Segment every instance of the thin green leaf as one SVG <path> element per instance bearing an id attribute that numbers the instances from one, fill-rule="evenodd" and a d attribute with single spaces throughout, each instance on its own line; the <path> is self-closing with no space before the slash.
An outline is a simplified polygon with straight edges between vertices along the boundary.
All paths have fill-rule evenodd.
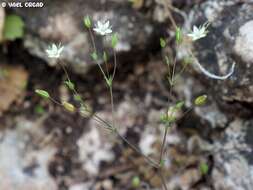
<path id="1" fill-rule="evenodd" d="M 110 88 L 112 85 L 113 79 L 111 75 L 109 78 L 105 78 L 107 84 Z"/>
<path id="2" fill-rule="evenodd" d="M 94 51 L 91 55 L 92 59 L 95 61 L 99 60 L 98 59 L 98 56 L 96 52 Z"/>
<path id="3" fill-rule="evenodd" d="M 111 43 L 112 48 L 115 48 L 118 42 L 118 39 L 117 34 L 113 34 L 112 36 Z"/>
<path id="4" fill-rule="evenodd" d="M 75 88 L 74 82 L 73 84 L 71 81 L 66 81 L 64 82 L 67 87 L 71 90 L 74 90 Z"/>

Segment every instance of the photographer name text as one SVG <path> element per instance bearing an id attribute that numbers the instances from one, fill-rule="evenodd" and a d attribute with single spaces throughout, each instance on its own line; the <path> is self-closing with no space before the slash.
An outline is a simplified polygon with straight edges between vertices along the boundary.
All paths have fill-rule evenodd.
<path id="1" fill-rule="evenodd" d="M 31 1 L 27 2 L 2 2 L 1 5 L 2 7 L 17 8 L 41 8 L 45 5 L 44 4 L 43 2 L 36 2 Z"/>

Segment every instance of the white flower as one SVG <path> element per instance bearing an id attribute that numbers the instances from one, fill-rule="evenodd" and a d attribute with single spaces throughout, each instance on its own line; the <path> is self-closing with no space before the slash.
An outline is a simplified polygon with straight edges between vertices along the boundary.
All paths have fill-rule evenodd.
<path id="1" fill-rule="evenodd" d="M 61 53 L 62 53 L 62 52 L 64 48 L 64 46 L 60 46 L 60 44 L 57 48 L 57 45 L 53 44 L 52 45 L 52 46 L 47 49 L 46 52 L 49 58 L 59 58 Z"/>
<path id="2" fill-rule="evenodd" d="M 199 40 L 200 39 L 206 37 L 207 33 L 208 33 L 207 28 L 209 24 L 210 23 L 206 23 L 203 25 L 198 28 L 198 27 L 194 25 L 193 27 L 193 31 L 191 33 L 187 34 L 188 36 L 192 38 L 193 41 Z"/>
<path id="3" fill-rule="evenodd" d="M 95 28 L 93 30 L 97 33 L 103 36 L 108 34 L 112 33 L 111 26 L 110 27 L 110 22 L 108 21 L 104 22 L 98 21 Z"/>

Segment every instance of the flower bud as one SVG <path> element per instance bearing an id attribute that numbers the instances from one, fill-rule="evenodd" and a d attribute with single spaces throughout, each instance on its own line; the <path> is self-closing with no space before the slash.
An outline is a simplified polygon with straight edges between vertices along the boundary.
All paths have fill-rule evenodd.
<path id="1" fill-rule="evenodd" d="M 84 19 L 84 23 L 87 28 L 90 28 L 91 26 L 91 21 L 89 17 L 90 16 L 86 16 Z"/>
<path id="2" fill-rule="evenodd" d="M 50 96 L 48 92 L 44 90 L 36 89 L 35 92 L 40 96 L 44 98 L 48 99 Z"/>
<path id="3" fill-rule="evenodd" d="M 201 106 L 205 104 L 207 99 L 207 95 L 200 95 L 202 96 L 198 96 L 194 101 L 194 104 L 197 106 Z"/>
<path id="4" fill-rule="evenodd" d="M 74 112 L 75 110 L 75 109 L 74 105 L 71 104 L 65 101 L 62 103 L 62 104 L 65 109 L 70 112 Z"/>

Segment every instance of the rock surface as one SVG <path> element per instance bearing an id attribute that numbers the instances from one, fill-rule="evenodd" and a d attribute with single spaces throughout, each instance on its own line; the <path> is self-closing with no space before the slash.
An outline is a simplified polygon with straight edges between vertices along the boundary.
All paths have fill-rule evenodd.
<path id="1" fill-rule="evenodd" d="M 208 37 L 200 40 L 192 48 L 202 65 L 213 73 L 226 74 L 233 62 L 236 62 L 236 71 L 228 80 L 222 81 L 205 78 L 203 74 L 198 72 L 184 78 L 174 87 L 179 99 L 186 99 L 186 107 L 191 107 L 193 98 L 204 93 L 208 94 L 208 104 L 202 107 L 195 108 L 193 113 L 172 127 L 166 139 L 166 145 L 168 149 L 165 160 L 168 187 L 172 189 L 200 189 L 207 190 L 211 189 L 224 190 L 251 190 L 253 185 L 252 138 L 252 119 L 246 118 L 252 115 L 253 92 L 252 85 L 252 29 L 253 24 L 252 5 L 240 1 L 210 0 L 197 5 L 190 13 L 185 25 L 186 30 L 189 26 L 202 24 L 207 20 L 211 22 Z M 12 130 L 5 130 L 0 142 L 0 165 L 1 175 L 0 182 L 7 190 L 18 189 L 37 189 L 41 188 L 52 190 L 59 188 L 68 188 L 72 190 L 91 189 L 123 189 L 129 186 L 132 174 L 136 175 L 136 171 L 146 181 L 156 188 L 161 186 L 160 178 L 155 175 L 145 161 L 141 161 L 133 170 L 128 170 L 128 164 L 132 153 L 125 144 L 103 131 L 98 129 L 98 124 L 93 121 L 89 120 L 86 125 L 71 116 L 72 120 L 60 120 L 53 116 L 47 126 L 50 132 L 53 128 L 59 130 L 55 135 L 61 136 L 59 155 L 55 153 L 55 148 L 50 146 L 39 151 L 29 144 L 33 141 L 26 136 L 36 138 L 38 134 L 43 137 L 44 132 L 35 127 L 31 127 L 31 123 L 19 121 L 20 126 Z M 79 73 L 84 73 L 92 63 L 89 54 L 90 41 L 82 23 L 82 17 L 88 14 L 95 19 L 110 19 L 113 25 L 113 29 L 119 33 L 120 41 L 117 51 L 121 53 L 126 52 L 124 59 L 133 52 L 147 49 L 149 44 L 154 43 L 153 38 L 156 34 L 155 25 L 141 12 L 132 11 L 125 1 L 111 1 L 105 4 L 97 0 L 75 1 L 66 0 L 62 1 L 51 1 L 47 0 L 43 9 L 39 12 L 35 9 L 16 9 L 15 12 L 23 17 L 26 23 L 27 33 L 24 40 L 26 48 L 33 54 L 46 60 L 44 50 L 50 42 L 62 42 L 66 47 L 63 58 L 67 62 Z M 139 148 L 144 153 L 153 156 L 158 155 L 164 126 L 158 121 L 160 114 L 166 112 L 167 94 L 161 91 L 159 85 L 163 85 L 161 76 L 165 74 L 165 69 L 152 59 L 152 63 L 145 63 L 138 69 L 137 65 L 131 66 L 129 74 L 120 75 L 125 80 L 115 81 L 115 97 L 119 97 L 115 103 L 115 111 L 116 122 L 119 126 L 119 132 Z M 98 101 L 99 109 L 95 112 L 106 120 L 111 121 L 110 103 L 105 94 L 95 90 L 90 92 L 89 101 Z M 80 82 L 85 88 L 85 93 L 90 90 L 87 83 L 91 83 L 91 89 L 97 88 L 100 81 L 89 80 Z M 208 173 L 204 176 L 199 170 L 199 164 L 203 162 L 209 164 Z M 100 179 L 96 185 L 94 177 L 104 174 L 108 171 L 113 171 L 107 179 Z M 165 16 L 160 13 L 162 8 L 155 11 L 157 22 L 163 22 Z M 96 38 L 99 48 L 108 47 L 108 43 L 100 38 Z M 54 167 L 48 168 L 48 163 L 54 154 L 56 159 L 50 164 Z M 122 186 L 113 188 L 117 183 L 123 181 Z M 54 175 L 54 180 L 48 175 L 48 170 Z M 25 185 L 24 180 L 29 180 L 29 188 Z M 9 157 L 13 157 L 12 163 L 7 162 Z M 15 171 L 15 177 L 11 177 L 11 171 Z M 58 110 L 58 114 L 65 118 L 62 112 Z M 118 150 L 118 146 L 124 148 L 122 152 Z M 119 165 L 121 170 L 114 171 Z M 149 55 L 148 50 L 144 55 Z M 113 181 L 114 177 L 118 182 Z"/>
<path id="2" fill-rule="evenodd" d="M 195 113 L 201 120 L 202 126 L 200 133 L 204 136 L 209 136 L 211 143 L 208 147 L 202 146 L 202 151 L 206 151 L 213 156 L 214 165 L 211 174 L 212 183 L 215 189 L 220 190 L 228 189 L 233 190 L 248 190 L 252 189 L 253 180 L 252 169 L 253 166 L 252 157 L 253 146 L 252 141 L 252 120 L 249 118 L 252 117 L 253 93 L 253 77 L 252 73 L 253 69 L 253 62 L 252 51 L 253 45 L 252 41 L 253 25 L 253 8 L 251 2 L 231 1 L 224 1 L 217 0 L 213 1 L 206 1 L 195 7 L 189 14 L 189 19 L 185 24 L 185 30 L 189 30 L 194 25 L 201 25 L 207 21 L 210 21 L 209 32 L 206 38 L 200 40 L 193 45 L 192 49 L 199 61 L 205 68 L 213 73 L 220 75 L 226 74 L 234 62 L 236 63 L 234 74 L 228 79 L 224 81 L 211 79 L 204 76 L 201 72 L 195 71 L 196 77 L 202 79 L 199 86 L 194 85 L 198 79 L 184 86 L 184 90 L 188 100 L 193 98 L 197 91 L 206 91 L 210 96 L 210 101 L 215 102 L 210 105 L 195 109 Z M 191 89 L 195 89 L 189 93 L 186 93 Z M 210 90 L 203 90 L 208 88 Z"/>
<path id="3" fill-rule="evenodd" d="M 214 80 L 210 79 L 206 80 L 206 84 L 211 86 L 216 100 L 225 108 L 230 108 L 234 107 L 234 111 L 237 112 L 237 108 L 242 108 L 241 114 L 245 116 L 250 114 L 247 106 L 252 105 L 253 101 L 252 95 L 253 91 L 253 77 L 252 72 L 253 68 L 251 51 L 253 47 L 252 39 L 253 25 L 253 17 L 252 13 L 253 9 L 252 4 L 248 3 L 240 3 L 240 1 L 208 1 L 203 3 L 190 13 L 189 19 L 187 22 L 186 26 L 200 25 L 207 21 L 210 21 L 209 33 L 206 38 L 199 40 L 194 46 L 194 52 L 202 65 L 208 70 L 219 75 L 223 75 L 227 73 L 234 62 L 236 63 L 234 74 L 229 79 L 225 81 Z"/>
<path id="4" fill-rule="evenodd" d="M 99 169 L 101 162 L 106 162 L 113 161 L 114 157 L 114 155 L 111 151 L 111 146 L 109 142 L 103 142 L 103 139 L 100 134 L 99 129 L 94 127 L 95 128 L 90 129 L 90 131 L 84 134 L 83 135 L 77 142 L 78 147 L 79 151 L 79 159 L 83 164 L 83 169 L 87 171 L 89 175 L 94 176 L 98 175 Z M 96 124 L 94 124 L 90 126 L 94 126 Z"/>
<path id="5" fill-rule="evenodd" d="M 154 48 L 149 46 L 151 43 L 154 47 L 154 36 L 159 35 L 162 29 L 155 29 L 156 24 L 149 20 L 141 13 L 133 9 L 130 2 L 116 1 L 107 2 L 98 0 L 84 0 L 72 1 L 68 0 L 60 1 L 50 1 L 48 0 L 44 2 L 44 7 L 39 10 L 35 9 L 31 9 L 19 8 L 15 9 L 16 13 L 20 15 L 24 18 L 27 32 L 24 39 L 25 47 L 33 54 L 40 57 L 54 66 L 55 61 L 48 59 L 44 51 L 52 42 L 59 43 L 65 46 L 62 59 L 71 65 L 75 72 L 81 73 L 85 73 L 89 67 L 89 66 L 94 64 L 90 56 L 92 52 L 92 44 L 88 32 L 85 28 L 83 22 L 84 16 L 89 15 L 94 21 L 99 20 L 111 20 L 112 30 L 118 34 L 119 42 L 116 48 L 117 52 L 121 53 L 126 52 L 130 55 L 131 53 Z M 105 47 L 112 56 L 112 51 L 110 47 L 110 38 L 104 39 L 94 34 L 97 47 L 102 53 Z"/>
<path id="6" fill-rule="evenodd" d="M 19 124 L 15 130 L 6 130 L 0 133 L 1 138 L 0 145 L 0 172 L 0 183 L 1 189 L 10 190 L 42 190 L 40 189 L 56 190 L 57 186 L 54 180 L 50 176 L 48 170 L 48 165 L 50 160 L 55 152 L 55 149 L 52 147 L 46 147 L 42 149 L 37 149 L 33 146 L 32 142 L 42 136 L 38 136 L 38 134 L 42 134 L 39 128 L 32 123 L 26 120 L 21 119 L 23 120 L 19 120 Z"/>
<path id="7" fill-rule="evenodd" d="M 253 167 L 252 163 L 253 159 L 252 154 L 253 148 L 252 139 L 252 120 L 248 121 L 244 121 L 237 119 L 232 122 L 227 128 L 224 133 L 223 137 L 214 143 L 214 153 L 213 151 L 215 165 L 212 174 L 212 178 L 215 189 L 221 190 L 225 189 L 238 190 L 248 190 L 252 189 L 253 181 Z"/>

